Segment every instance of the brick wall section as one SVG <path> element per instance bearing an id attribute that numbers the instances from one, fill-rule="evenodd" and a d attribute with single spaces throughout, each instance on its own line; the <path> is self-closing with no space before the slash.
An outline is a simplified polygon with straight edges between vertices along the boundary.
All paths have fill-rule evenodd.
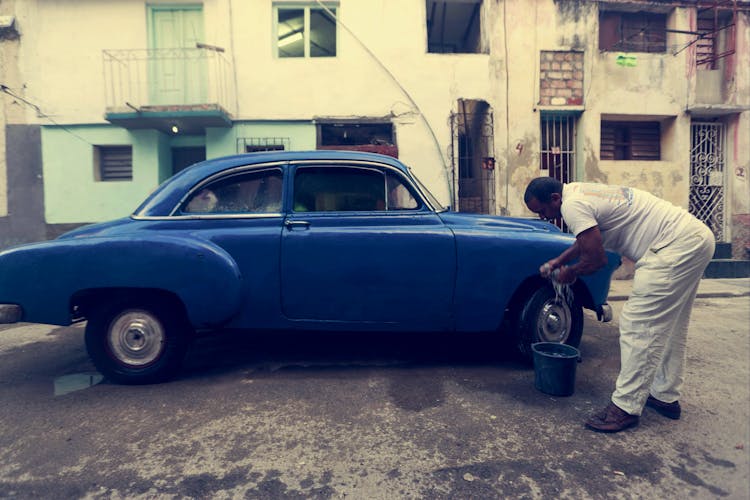
<path id="1" fill-rule="evenodd" d="M 569 51 L 540 51 L 540 96 L 539 105 L 546 106 L 574 106 L 583 105 L 583 52 Z"/>

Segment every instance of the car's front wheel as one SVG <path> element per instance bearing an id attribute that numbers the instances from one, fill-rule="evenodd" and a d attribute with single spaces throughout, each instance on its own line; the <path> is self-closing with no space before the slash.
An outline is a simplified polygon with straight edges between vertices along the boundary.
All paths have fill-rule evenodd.
<path id="1" fill-rule="evenodd" d="M 531 293 L 522 305 L 516 321 L 516 337 L 518 349 L 527 361 L 532 359 L 532 344 L 538 342 L 547 342 L 564 343 L 577 348 L 580 344 L 583 328 L 583 312 L 582 307 L 571 290 L 567 293 L 556 293 L 553 287 L 548 283 Z"/>
<path id="2" fill-rule="evenodd" d="M 136 303 L 120 303 L 107 306 L 91 314 L 86 328 L 85 339 L 88 353 L 97 369 L 107 378 L 117 383 L 130 384 L 140 384 L 160 382 L 173 376 L 179 368 L 186 352 L 189 338 L 189 330 L 183 316 L 175 308 L 162 304 L 148 305 Z"/>

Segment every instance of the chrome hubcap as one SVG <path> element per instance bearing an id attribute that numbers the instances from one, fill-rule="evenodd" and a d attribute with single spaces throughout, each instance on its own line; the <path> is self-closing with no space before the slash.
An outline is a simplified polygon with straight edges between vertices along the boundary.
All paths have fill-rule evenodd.
<path id="1" fill-rule="evenodd" d="M 537 322 L 537 330 L 539 337 L 539 341 L 564 343 L 568 338 L 572 321 L 572 317 L 569 305 L 565 301 L 560 298 L 553 298 L 544 303 Z"/>
<path id="2" fill-rule="evenodd" d="M 149 312 L 141 310 L 129 310 L 122 313 L 114 319 L 108 333 L 108 342 L 113 356 L 121 363 L 138 367 L 148 365 L 158 359 L 164 347 L 165 337 L 164 329 L 160 321 Z"/>

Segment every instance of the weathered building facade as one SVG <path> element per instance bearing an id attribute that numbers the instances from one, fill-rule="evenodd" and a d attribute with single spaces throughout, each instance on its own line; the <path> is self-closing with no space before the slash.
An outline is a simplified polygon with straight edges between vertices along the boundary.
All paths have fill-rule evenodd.
<path id="1" fill-rule="evenodd" d="M 562 179 L 626 184 L 645 189 L 691 210 L 711 226 L 719 241 L 733 242 L 735 256 L 744 257 L 750 213 L 750 1 L 429 0 L 308 1 L 226 0 L 183 1 L 3 0 L 0 7 L 0 65 L 2 124 L 0 176 L 0 246 L 50 237 L 73 225 L 127 215 L 148 192 L 179 169 L 200 159 L 255 150 L 336 148 L 376 150 L 402 158 L 440 199 L 460 210 L 529 216 L 521 199 L 528 180 L 543 174 Z"/>

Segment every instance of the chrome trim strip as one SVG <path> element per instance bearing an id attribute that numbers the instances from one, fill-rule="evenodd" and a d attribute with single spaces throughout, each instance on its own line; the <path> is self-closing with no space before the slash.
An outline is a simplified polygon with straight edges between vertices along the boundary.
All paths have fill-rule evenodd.
<path id="1" fill-rule="evenodd" d="M 285 175 L 284 165 L 299 167 L 307 165 L 327 165 L 356 166 L 387 170 L 397 173 L 421 199 L 423 205 L 436 214 L 437 210 L 430 201 L 430 197 L 425 195 L 419 184 L 412 176 L 411 168 L 405 166 L 407 172 L 389 164 L 371 161 L 338 159 L 333 160 L 317 159 L 299 159 L 238 166 L 219 171 L 204 179 L 197 184 L 182 197 L 167 216 L 141 216 L 134 213 L 130 215 L 130 219 L 151 221 L 162 220 L 188 220 L 211 219 L 249 219 L 284 216 L 284 213 L 238 214 L 211 214 L 189 215 L 176 215 L 180 207 L 192 194 L 201 189 L 207 184 L 218 178 L 228 177 L 252 171 L 262 171 L 266 169 L 278 168 Z M 420 210 L 409 210 L 408 213 L 418 213 Z M 399 210 L 400 214 L 408 211 Z"/>
<path id="2" fill-rule="evenodd" d="M 190 220 L 213 219 L 254 219 L 263 218 L 282 217 L 285 215 L 280 212 L 275 212 L 273 213 L 248 213 L 230 214 L 226 213 L 218 214 L 205 214 L 183 215 L 155 216 L 141 216 L 131 215 L 130 218 L 134 220 L 154 221 L 159 220 Z"/>

